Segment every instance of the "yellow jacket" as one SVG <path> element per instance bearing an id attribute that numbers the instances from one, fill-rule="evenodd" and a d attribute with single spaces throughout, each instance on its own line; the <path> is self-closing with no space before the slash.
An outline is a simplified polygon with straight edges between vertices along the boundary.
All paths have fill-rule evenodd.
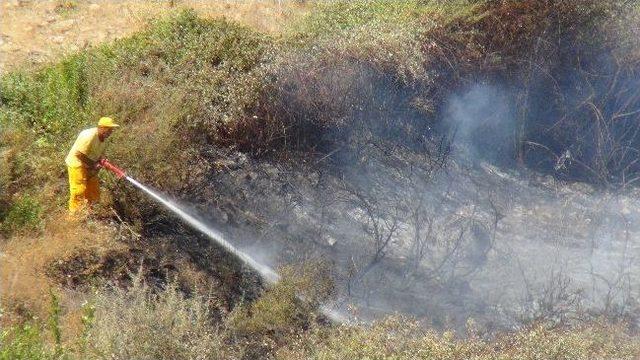
<path id="1" fill-rule="evenodd" d="M 91 160 L 96 161 L 100 159 L 104 152 L 106 144 L 106 141 L 102 141 L 99 139 L 97 127 L 83 130 L 78 136 L 65 160 L 66 165 L 71 168 L 82 167 L 83 165 L 82 161 L 76 156 L 76 152 L 79 152 L 85 155 Z"/>

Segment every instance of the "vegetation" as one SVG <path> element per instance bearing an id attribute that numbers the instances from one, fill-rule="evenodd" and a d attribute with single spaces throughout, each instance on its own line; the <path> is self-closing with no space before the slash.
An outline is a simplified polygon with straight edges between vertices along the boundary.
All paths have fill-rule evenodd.
<path id="1" fill-rule="evenodd" d="M 632 40 L 635 36 L 619 36 L 626 21 L 637 21 L 615 2 L 571 5 L 562 1 L 534 7 L 508 3 L 408 2 L 364 1 L 322 5 L 301 23 L 294 25 L 280 41 L 223 20 L 202 20 L 190 11 L 156 23 L 140 34 L 69 57 L 35 72 L 15 72 L 2 76 L 0 118 L 3 144 L 0 213 L 7 213 L 18 192 L 38 193 L 34 201 L 58 207 L 64 203 L 64 168 L 59 164 L 75 133 L 100 115 L 110 114 L 125 122 L 129 131 L 117 138 L 112 157 L 146 181 L 178 194 L 183 183 L 174 176 L 207 164 L 197 156 L 208 143 L 237 147 L 258 155 L 281 153 L 281 149 L 329 152 L 345 143 L 350 146 L 364 134 L 354 132 L 362 128 L 392 137 L 414 139 L 414 145 L 423 146 L 420 135 L 440 125 L 444 97 L 464 88 L 469 79 L 483 78 L 526 91 L 515 96 L 520 108 L 518 138 L 509 140 L 516 151 L 505 151 L 513 158 L 548 170 L 557 164 L 563 152 L 570 151 L 573 161 L 562 175 L 585 177 L 602 184 L 625 183 L 634 179 L 634 131 L 628 130 L 637 96 L 630 92 L 612 104 L 601 90 L 613 79 L 620 94 L 626 88 L 636 88 L 633 73 L 638 54 Z M 572 29 L 547 42 L 550 47 L 538 48 L 528 39 L 543 36 L 553 27 Z M 525 112 L 537 101 L 551 96 L 561 100 L 544 115 Z M 592 89 L 593 106 L 581 105 L 575 95 L 575 86 Z M 572 64 L 568 59 L 601 58 L 589 67 L 609 72 L 592 78 L 586 64 Z M 530 79 L 541 77 L 532 71 L 549 73 L 549 82 L 568 85 L 561 89 L 546 82 L 529 84 Z M 552 47 L 553 43 L 575 45 L 594 31 L 602 36 L 590 39 L 592 45 Z M 592 127 L 578 121 L 598 113 L 600 126 Z M 354 109 L 370 109 L 365 119 L 359 119 Z M 373 119 L 390 119 L 380 124 L 356 123 Z M 546 119 L 564 119 L 562 124 L 545 123 Z M 509 28 L 511 24 L 526 24 L 527 28 Z M 372 105 L 387 100 L 383 109 Z M 602 62 L 620 64 L 613 69 Z M 518 19 L 508 19 L 514 11 Z M 534 66 L 530 61 L 545 61 Z M 137 161 L 129 161 L 133 152 Z"/>
<path id="2" fill-rule="evenodd" d="M 65 172 L 61 162 L 76 133 L 102 114 L 110 114 L 126 124 L 130 131 L 115 142 L 126 147 L 115 146 L 112 157 L 145 180 L 164 180 L 164 188 L 176 189 L 181 180 L 174 174 L 187 172 L 184 166 L 195 166 L 187 160 L 193 158 L 198 142 L 192 143 L 190 137 L 196 134 L 217 134 L 217 124 L 202 123 L 204 117 L 226 123 L 244 109 L 251 100 L 250 94 L 258 78 L 252 69 L 260 65 L 268 49 L 266 38 L 240 26 L 221 20 L 201 20 L 188 10 L 172 19 L 159 21 L 143 33 L 69 57 L 58 64 L 43 68 L 35 73 L 12 73 L 3 77 L 0 86 L 1 102 L 0 125 L 4 129 L 0 139 L 3 149 L 2 175 L 2 188 L 6 188 L 0 203 L 5 208 L 11 208 L 12 194 L 29 189 L 38 189 L 35 200 L 58 209 L 65 201 Z M 241 93 L 231 84 L 247 84 Z M 137 154 L 138 161 L 131 161 L 130 154 Z M 179 147 L 183 152 L 170 151 Z M 139 171 L 143 163 L 145 171 Z"/>
<path id="3" fill-rule="evenodd" d="M 412 320 L 395 316 L 368 326 L 349 326 L 329 327 L 315 324 L 301 332 L 294 317 L 290 327 L 298 332 L 289 333 L 278 348 L 271 333 L 253 332 L 250 338 L 238 337 L 238 332 L 246 332 L 246 327 L 232 318 L 223 321 L 223 326 L 215 325 L 217 316 L 213 316 L 209 311 L 211 299 L 200 297 L 187 298 L 172 283 L 158 292 L 140 281 L 135 281 L 127 290 L 105 289 L 99 291 L 90 301 L 91 314 L 84 323 L 84 335 L 78 342 L 59 349 L 47 345 L 43 331 L 36 326 L 30 325 L 15 326 L 2 333 L 0 359 L 54 359 L 67 358 L 90 359 L 232 359 L 271 357 L 279 359 L 341 359 L 345 358 L 410 359 L 582 359 L 605 358 L 634 359 L 640 351 L 640 342 L 635 338 L 629 337 L 622 328 L 604 324 L 596 324 L 573 330 L 551 329 L 541 325 L 534 325 L 511 335 L 485 340 L 476 334 L 471 321 L 466 339 L 461 339 L 451 332 L 441 334 L 423 329 L 421 325 Z M 255 322 L 264 316 L 284 319 L 277 309 L 282 307 L 281 298 L 266 308 L 257 304 L 251 317 Z M 275 292 L 283 291 L 276 286 Z"/>
<path id="4" fill-rule="evenodd" d="M 590 181 L 601 186 L 632 186 L 640 177 L 638 116 L 640 47 L 629 23 L 638 24 L 640 15 L 620 2 L 580 1 L 341 1 L 320 4 L 309 16 L 278 37 L 265 35 L 224 20 L 201 19 L 189 10 L 155 22 L 139 34 L 75 54 L 40 69 L 7 73 L 0 78 L 0 232 L 13 239 L 42 231 L 48 220 L 56 219 L 68 196 L 63 158 L 79 130 L 94 123 L 102 115 L 110 114 L 128 129 L 114 135 L 109 157 L 146 183 L 180 196 L 207 182 L 206 173 L 215 165 L 208 156 L 213 148 L 240 150 L 255 159 L 297 160 L 303 157 L 322 161 L 339 149 L 342 156 L 326 159 L 333 172 L 367 158 L 367 151 L 382 143 L 426 152 L 439 162 L 449 148 L 453 125 L 446 122 L 446 98 L 480 81 L 501 84 L 514 91 L 513 98 L 518 105 L 516 130 L 502 145 L 509 156 L 492 161 L 523 164 L 542 171 L 562 170 L 556 176 Z M 152 285 L 134 277 L 133 282 L 102 287 L 89 297 L 78 334 L 63 334 L 60 323 L 65 305 L 52 292 L 48 327 L 39 319 L 19 319 L 0 334 L 0 359 L 109 358 L 115 359 L 306 358 L 542 359 L 635 358 L 640 351 L 640 342 L 619 324 L 596 323 L 573 329 L 536 324 L 493 339 L 471 332 L 463 339 L 450 332 L 427 331 L 414 321 L 395 316 L 371 326 L 331 326 L 314 313 L 321 301 L 331 297 L 331 284 L 317 281 L 329 276 L 303 272 L 302 277 L 291 276 L 253 301 L 226 310 L 214 290 L 208 295 L 172 282 Z M 131 233 L 144 232 L 146 221 L 159 211 L 141 195 L 103 175 L 113 190 L 104 201 L 117 210 L 118 220 L 132 224 Z M 58 11 L 70 11 L 76 6 L 74 1 L 62 1 Z M 478 148 L 496 146 L 478 137 Z M 569 163 L 558 163 L 565 151 L 571 153 Z"/>
<path id="5" fill-rule="evenodd" d="M 30 196 L 24 195 L 12 204 L 11 208 L 9 208 L 4 218 L 1 229 L 6 234 L 11 234 L 19 230 L 26 231 L 32 231 L 39 230 L 41 227 L 42 206 L 38 203 Z"/>
<path id="6" fill-rule="evenodd" d="M 277 357 L 283 359 L 341 359 L 346 358 L 363 359 L 368 358 L 387 359 L 572 359 L 607 358 L 632 358 L 637 355 L 638 345 L 631 342 L 618 348 L 621 340 L 618 336 L 626 337 L 618 329 L 598 326 L 566 332 L 561 330 L 551 330 L 541 326 L 525 329 L 512 336 L 491 341 L 482 340 L 471 332 L 466 340 L 457 339 L 453 333 L 438 334 L 428 331 L 424 331 L 418 323 L 399 317 L 392 317 L 368 327 L 344 327 L 328 331 L 320 329 L 301 339 L 292 346 L 281 351 Z"/>
<path id="7" fill-rule="evenodd" d="M 2 347 L 0 350 L 0 359 L 6 360 L 13 359 L 24 359 L 35 360 L 52 358 L 51 352 L 47 349 L 42 337 L 41 332 L 38 328 L 28 324 L 24 324 L 5 330 L 0 335 L 0 344 Z"/>
<path id="8" fill-rule="evenodd" d="M 128 290 L 115 289 L 98 293 L 91 303 L 95 309 L 92 320 L 87 323 L 86 340 L 86 358 L 141 359 L 196 359 L 225 358 L 225 348 L 221 336 L 213 325 L 206 299 L 198 297 L 186 298 L 175 285 L 171 284 L 158 293 L 137 278 Z"/>

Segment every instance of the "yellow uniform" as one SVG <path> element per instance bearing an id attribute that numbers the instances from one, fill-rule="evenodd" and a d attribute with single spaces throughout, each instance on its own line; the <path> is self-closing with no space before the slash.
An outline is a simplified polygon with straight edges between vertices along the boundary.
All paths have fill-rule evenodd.
<path id="1" fill-rule="evenodd" d="M 76 140 L 65 160 L 68 169 L 70 190 L 69 209 L 72 213 L 82 206 L 84 206 L 85 202 L 92 203 L 99 201 L 100 195 L 99 183 L 96 172 L 91 170 L 77 157 L 76 153 L 79 152 L 85 155 L 91 160 L 96 161 L 102 157 L 105 148 L 106 142 L 100 140 L 97 128 L 91 128 L 82 131 Z"/>

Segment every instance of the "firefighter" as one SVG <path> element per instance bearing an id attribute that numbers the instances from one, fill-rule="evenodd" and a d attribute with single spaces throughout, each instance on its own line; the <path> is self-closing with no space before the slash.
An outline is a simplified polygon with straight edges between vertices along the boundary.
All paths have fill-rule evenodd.
<path id="1" fill-rule="evenodd" d="M 101 159 L 105 149 L 107 139 L 119 125 L 114 122 L 112 118 L 106 117 L 99 118 L 98 126 L 84 130 L 79 134 L 65 160 L 68 170 L 69 177 L 70 197 L 68 206 L 70 213 L 74 213 L 86 204 L 90 205 L 99 201 L 100 196 L 99 181 L 97 175 L 100 168 L 99 161 Z"/>

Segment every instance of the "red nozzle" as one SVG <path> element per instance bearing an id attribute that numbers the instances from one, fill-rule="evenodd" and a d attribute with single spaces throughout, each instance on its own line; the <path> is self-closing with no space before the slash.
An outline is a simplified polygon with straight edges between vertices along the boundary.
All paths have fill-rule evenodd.
<path id="1" fill-rule="evenodd" d="M 99 160 L 99 164 L 104 168 L 114 173 L 118 179 L 120 179 L 126 176 L 125 171 L 112 164 L 106 159 L 104 159 L 104 158 Z"/>

